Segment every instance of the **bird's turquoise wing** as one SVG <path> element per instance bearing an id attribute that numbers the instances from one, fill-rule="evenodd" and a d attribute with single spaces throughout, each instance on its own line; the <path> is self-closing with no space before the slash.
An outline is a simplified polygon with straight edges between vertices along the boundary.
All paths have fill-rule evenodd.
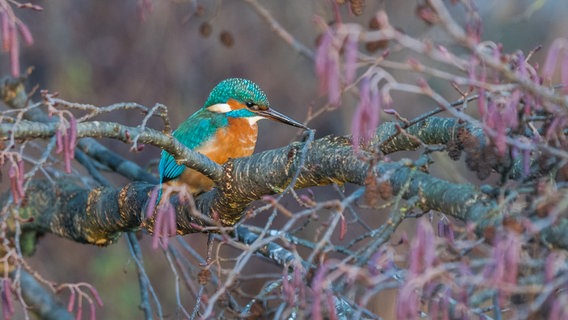
<path id="1" fill-rule="evenodd" d="M 184 122 L 173 132 L 173 136 L 181 143 L 192 150 L 198 150 L 200 146 L 211 138 L 219 128 L 227 125 L 227 119 L 224 117 L 218 117 L 205 109 L 201 109 L 190 117 Z M 159 165 L 160 179 L 162 183 L 177 178 L 183 173 L 185 166 L 177 164 L 174 158 L 167 151 L 162 151 L 161 157 Z"/>
<path id="2" fill-rule="evenodd" d="M 180 176 L 183 172 L 185 166 L 177 164 L 175 160 L 170 154 L 163 150 L 162 150 L 160 162 L 159 164 L 160 180 L 162 183 L 176 178 Z"/>

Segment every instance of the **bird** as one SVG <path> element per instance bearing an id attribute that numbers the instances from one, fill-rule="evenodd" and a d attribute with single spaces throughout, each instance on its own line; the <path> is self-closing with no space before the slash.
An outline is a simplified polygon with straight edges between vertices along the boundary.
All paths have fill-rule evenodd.
<path id="1" fill-rule="evenodd" d="M 268 98 L 259 86 L 251 80 L 239 78 L 230 78 L 222 81 L 213 88 L 203 106 L 197 111 L 186 119 L 172 134 L 183 145 L 206 156 L 218 164 L 223 164 L 230 159 L 250 156 L 254 151 L 258 135 L 257 121 L 264 119 L 269 119 L 302 129 L 309 130 L 305 125 L 290 118 L 278 112 L 271 107 Z M 166 151 L 162 150 L 159 168 L 161 186 L 166 185 L 176 186 L 185 185 L 191 193 L 195 195 L 209 190 L 214 187 L 213 181 L 197 171 L 177 163 L 173 156 Z M 160 201 L 162 188 L 161 187 L 158 202 Z"/>

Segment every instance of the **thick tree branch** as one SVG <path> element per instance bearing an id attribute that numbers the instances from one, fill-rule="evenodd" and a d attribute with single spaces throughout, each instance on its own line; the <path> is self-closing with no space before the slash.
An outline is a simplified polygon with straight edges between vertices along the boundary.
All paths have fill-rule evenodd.
<path id="1" fill-rule="evenodd" d="M 283 148 L 268 151 L 245 158 L 231 160 L 221 169 L 206 158 L 185 148 L 169 136 L 151 129 L 142 130 L 113 123 L 97 122 L 78 123 L 77 136 L 105 137 L 117 139 L 128 143 L 133 135 L 138 135 L 140 142 L 160 146 L 184 159 L 183 163 L 206 173 L 217 181 L 219 187 L 195 199 L 195 206 L 204 216 L 196 215 L 193 206 L 174 201 L 178 214 L 178 232 L 182 234 L 201 231 L 200 226 L 212 225 L 212 212 L 218 213 L 221 225 L 231 226 L 241 218 L 247 205 L 265 195 L 282 192 L 289 184 L 296 171 L 300 170 L 295 188 L 301 188 L 346 182 L 364 185 L 370 175 L 377 177 L 387 178 L 395 194 L 404 189 L 406 198 L 419 197 L 424 208 L 440 211 L 465 221 L 478 223 L 480 227 L 490 225 L 503 219 L 497 212 L 497 203 L 470 185 L 456 184 L 439 179 L 419 170 L 410 163 L 394 163 L 380 162 L 375 166 L 371 166 L 374 148 L 380 145 L 382 150 L 388 152 L 416 147 L 417 142 L 407 134 L 398 136 L 385 145 L 381 145 L 381 141 L 397 131 L 391 124 L 385 124 L 380 127 L 375 138 L 365 150 L 358 154 L 354 154 L 350 138 L 329 136 L 312 142 L 307 148 L 303 143 L 294 143 Z M 154 185 L 143 183 L 131 183 L 119 189 L 100 187 L 93 190 L 84 188 L 70 179 L 60 179 L 53 184 L 47 181 L 35 181 L 28 190 L 26 200 L 20 212 L 23 218 L 34 218 L 25 228 L 54 233 L 77 241 L 103 245 L 111 243 L 123 232 L 139 229 L 144 219 L 144 210 L 148 196 Z M 431 117 L 407 132 L 426 143 L 446 143 L 452 140 L 460 141 L 466 136 L 467 128 L 452 119 Z M 55 134 L 57 128 L 52 124 L 24 122 L 16 126 L 9 124 L 0 124 L 0 136 L 7 138 L 11 135 L 18 139 L 47 138 Z M 307 152 L 303 166 L 299 166 L 300 153 Z M 555 236 L 558 245 L 563 246 L 568 242 Z M 145 227 L 152 231 L 152 226 L 149 222 Z M 482 134 L 475 129 L 475 135 Z"/>

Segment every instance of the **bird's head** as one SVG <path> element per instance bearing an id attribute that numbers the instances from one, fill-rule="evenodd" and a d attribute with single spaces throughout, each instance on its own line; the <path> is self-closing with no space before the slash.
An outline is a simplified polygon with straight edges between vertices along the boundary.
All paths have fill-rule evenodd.
<path id="1" fill-rule="evenodd" d="M 293 126 L 305 129 L 309 129 L 306 126 L 270 108 L 270 104 L 265 94 L 258 85 L 248 79 L 230 78 L 222 81 L 213 89 L 203 107 L 211 112 L 222 114 L 231 118 L 247 118 L 251 124 L 262 119 L 270 119 L 284 123 Z"/>

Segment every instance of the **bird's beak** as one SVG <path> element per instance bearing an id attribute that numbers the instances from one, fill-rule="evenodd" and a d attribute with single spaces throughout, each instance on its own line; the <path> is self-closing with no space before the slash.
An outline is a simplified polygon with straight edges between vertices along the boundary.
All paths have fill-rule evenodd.
<path id="1" fill-rule="evenodd" d="M 261 110 L 257 112 L 258 115 L 268 119 L 270 119 L 290 125 L 295 127 L 302 128 L 302 129 L 309 130 L 309 128 L 302 124 L 278 112 L 271 108 L 269 108 L 265 110 Z"/>

